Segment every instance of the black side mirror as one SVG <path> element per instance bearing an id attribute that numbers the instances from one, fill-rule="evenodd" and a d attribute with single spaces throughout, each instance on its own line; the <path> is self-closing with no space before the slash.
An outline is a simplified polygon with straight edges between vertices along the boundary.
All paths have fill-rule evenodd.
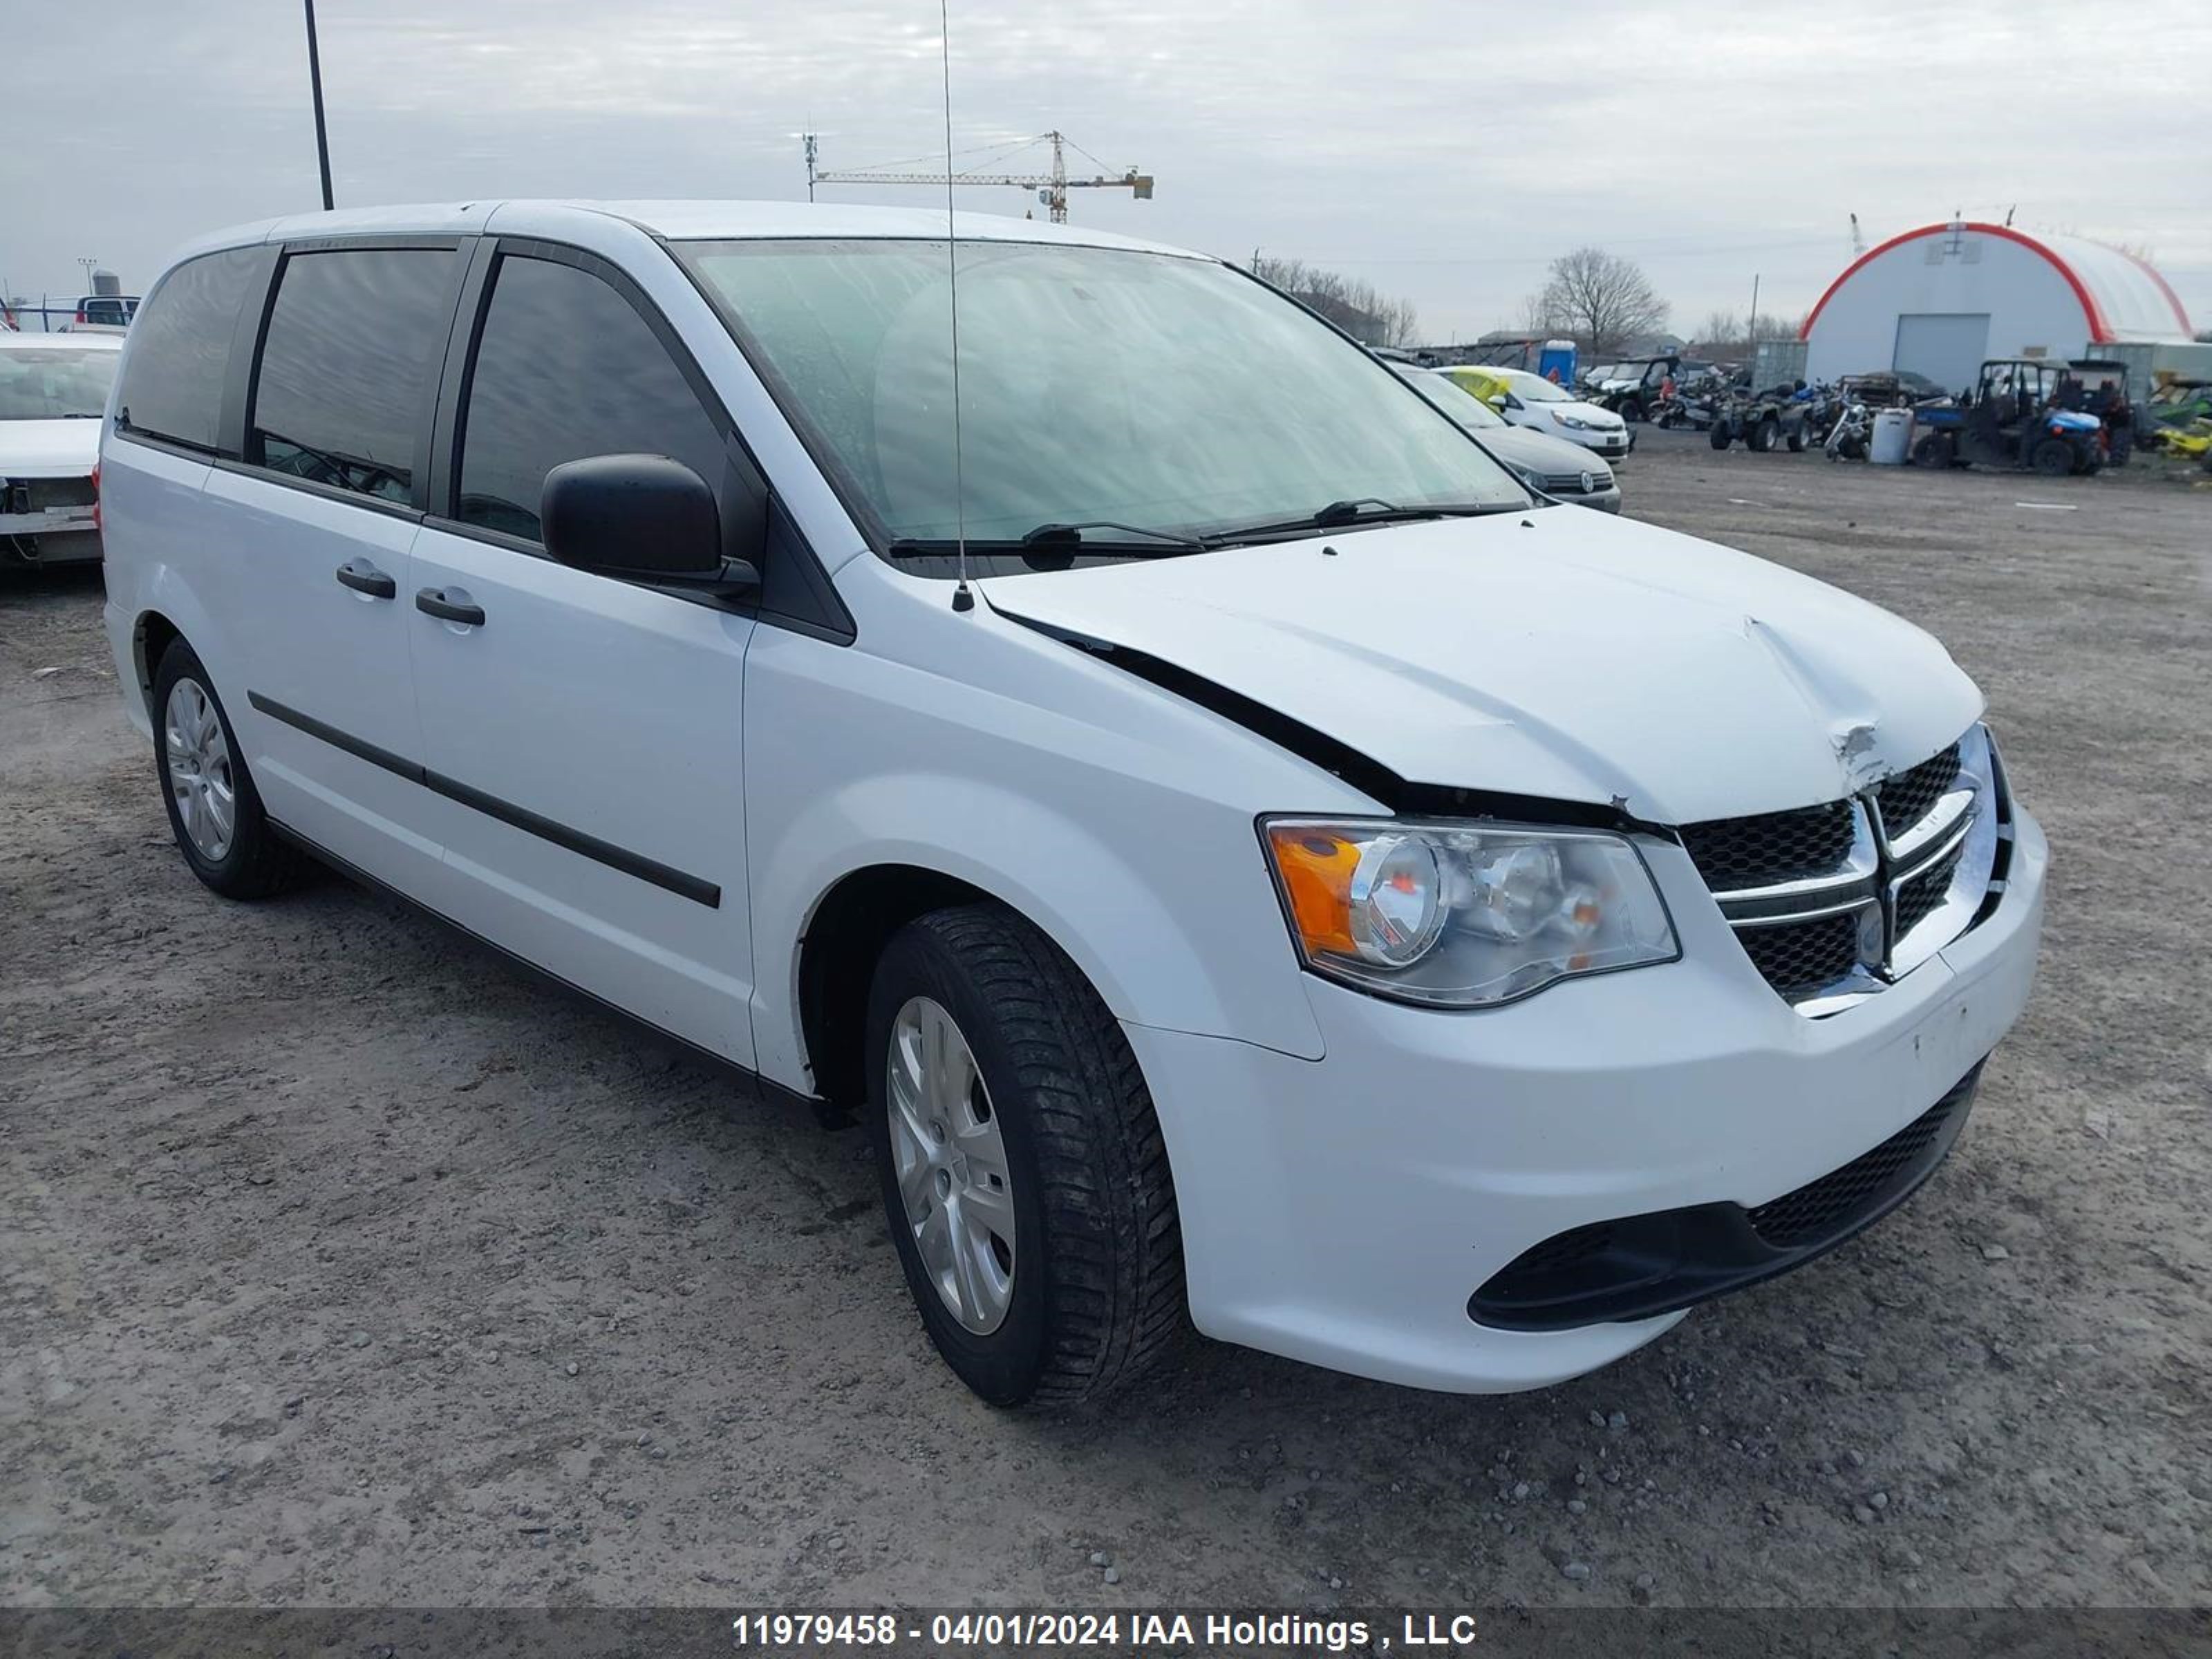
<path id="1" fill-rule="evenodd" d="M 585 458 L 555 467 L 547 474 L 541 495 L 540 520 L 544 546 L 553 559 L 575 568 L 638 580 L 740 592 L 760 586 L 758 569 L 749 561 L 725 556 L 717 500 L 711 488 L 692 469 L 668 457 L 646 454 L 612 454 Z"/>

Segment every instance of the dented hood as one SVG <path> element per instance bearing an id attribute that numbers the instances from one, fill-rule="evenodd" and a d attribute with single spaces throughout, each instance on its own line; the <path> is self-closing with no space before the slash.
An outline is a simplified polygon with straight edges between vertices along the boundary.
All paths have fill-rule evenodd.
<path id="1" fill-rule="evenodd" d="M 1011 617 L 1139 652 L 1281 712 L 1412 781 L 1614 805 L 1648 821 L 1678 823 L 1789 808 L 1836 799 L 1925 759 L 1959 737 L 1981 712 L 1980 693 L 1929 634 L 1863 600 L 1765 561 L 1665 530 L 1569 507 L 1474 519 L 1424 522 L 1157 561 L 994 579 L 981 585 L 992 608 Z"/>

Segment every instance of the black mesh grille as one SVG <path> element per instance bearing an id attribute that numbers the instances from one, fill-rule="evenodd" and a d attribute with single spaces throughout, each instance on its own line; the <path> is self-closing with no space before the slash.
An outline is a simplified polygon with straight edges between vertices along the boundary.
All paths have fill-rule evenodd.
<path id="1" fill-rule="evenodd" d="M 1923 819 L 1958 778 L 1960 769 L 1960 749 L 1955 744 L 1931 759 L 1889 779 L 1879 787 L 1877 796 L 1885 828 L 1893 837 Z"/>
<path id="2" fill-rule="evenodd" d="M 1516 1273 L 1534 1277 L 1571 1269 L 1607 1250 L 1613 1241 L 1614 1229 L 1611 1222 L 1598 1222 L 1573 1229 L 1545 1240 L 1517 1258 L 1511 1267 Z"/>
<path id="3" fill-rule="evenodd" d="M 1683 842 L 1709 887 L 1719 892 L 1835 873 L 1845 862 L 1854 837 L 1850 804 L 1839 801 L 1803 809 L 1690 824 L 1680 830 Z"/>
<path id="4" fill-rule="evenodd" d="M 1607 482 L 1594 471 L 1589 473 L 1571 473 L 1544 475 L 1540 477 L 1540 486 L 1547 493 L 1556 495 L 1585 493 L 1583 479 L 1588 477 L 1594 489 L 1603 489 Z"/>
<path id="5" fill-rule="evenodd" d="M 1892 1137 L 1841 1167 L 1753 1210 L 1719 1200 L 1589 1223 L 1540 1242 L 1486 1280 L 1468 1300 L 1468 1314 L 1476 1322 L 1508 1329 L 1552 1330 L 1656 1316 L 1693 1304 L 1794 1269 L 1872 1224 L 1900 1203 L 1938 1168 L 1965 1123 L 1979 1073 L 1978 1065 L 1938 1102 Z"/>
<path id="6" fill-rule="evenodd" d="M 1897 902 L 1896 932 L 1900 939 L 1942 904 L 1948 892 L 1964 852 L 1964 842 L 1899 889 Z"/>
<path id="7" fill-rule="evenodd" d="M 1847 975 L 1860 961 L 1858 941 L 1859 912 L 1848 912 L 1800 922 L 1740 928 L 1735 934 L 1756 968 L 1775 989 L 1786 996 L 1813 991 L 1832 983 Z"/>
<path id="8" fill-rule="evenodd" d="M 1848 1164 L 1748 1212 L 1747 1218 L 1763 1242 L 1777 1249 L 1790 1248 L 1829 1237 L 1856 1220 L 1864 1211 L 1887 1196 L 1901 1174 L 1914 1165 L 1945 1126 L 1949 1117 L 1971 1096 L 1970 1079 L 1899 1133 Z"/>

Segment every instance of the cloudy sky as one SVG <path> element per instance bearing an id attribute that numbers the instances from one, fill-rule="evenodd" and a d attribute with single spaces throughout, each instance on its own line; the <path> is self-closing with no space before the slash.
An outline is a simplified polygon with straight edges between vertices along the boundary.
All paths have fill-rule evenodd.
<path id="1" fill-rule="evenodd" d="M 2196 0 L 1800 3 L 1587 0 L 1571 6 L 1486 0 L 952 0 L 955 146 L 1000 145 L 1057 126 L 1114 169 L 1136 164 L 1158 177 L 1157 199 L 1078 192 L 1078 220 L 1243 258 L 1256 248 L 1339 267 L 1416 302 L 1431 339 L 1513 323 L 1554 254 L 1593 241 L 1641 261 L 1688 333 L 1714 309 L 1747 310 L 1757 273 L 1762 307 L 1800 316 L 1849 258 L 1850 212 L 1873 240 L 1958 210 L 2114 240 L 2150 252 L 2202 326 L 2212 326 L 2212 186 L 2190 139 L 2212 49 L 2212 9 Z M 915 159 L 942 146 L 936 0 L 319 0 L 338 204 L 514 196 L 795 198 L 805 191 L 798 133 L 817 130 L 827 167 Z M 0 30 L 8 118 L 0 151 L 0 279 L 18 291 L 78 292 L 78 257 L 97 258 L 141 289 L 175 240 L 220 225 L 317 205 L 300 0 L 110 0 L 100 5 L 33 7 Z M 917 189 L 824 187 L 825 198 L 922 204 Z M 1021 213 L 1019 191 L 972 189 L 963 208 Z"/>

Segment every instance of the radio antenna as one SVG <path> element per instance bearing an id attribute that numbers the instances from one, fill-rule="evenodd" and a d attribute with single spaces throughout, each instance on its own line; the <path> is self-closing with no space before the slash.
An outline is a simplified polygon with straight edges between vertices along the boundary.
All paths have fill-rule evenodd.
<path id="1" fill-rule="evenodd" d="M 966 540 L 957 294 L 957 230 L 954 210 L 953 158 L 950 85 L 949 0 L 939 0 L 941 57 L 946 167 L 948 283 L 950 305 L 957 551 L 958 576 L 951 607 L 959 613 L 971 610 L 975 602 L 969 583 Z"/>

